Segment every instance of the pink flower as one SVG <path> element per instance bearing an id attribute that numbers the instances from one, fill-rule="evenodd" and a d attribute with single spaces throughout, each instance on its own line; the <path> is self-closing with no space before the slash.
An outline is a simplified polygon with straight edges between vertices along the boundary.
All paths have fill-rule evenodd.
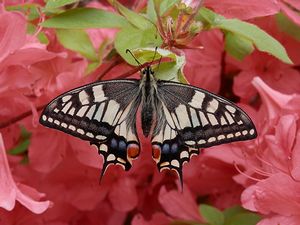
<path id="1" fill-rule="evenodd" d="M 292 68 L 288 65 L 278 61 L 278 60 L 264 53 L 258 52 L 256 51 L 250 56 L 245 59 L 242 63 L 238 63 L 239 67 L 241 71 L 234 79 L 234 85 L 233 89 L 235 94 L 241 97 L 245 101 L 256 95 L 256 91 L 251 83 L 252 79 L 257 76 L 260 76 L 267 84 L 271 86 L 275 89 L 286 94 L 292 94 L 290 93 L 300 92 L 300 75 L 299 71 Z"/>
<path id="2" fill-rule="evenodd" d="M 167 191 L 165 187 L 162 187 L 159 194 L 159 201 L 162 206 L 167 213 L 171 216 L 176 219 L 181 219 L 185 220 L 202 222 L 202 219 L 200 215 L 198 210 L 198 206 L 193 195 L 192 194 L 188 189 L 188 187 L 184 187 L 184 192 L 180 193 L 179 191 L 175 190 Z"/>
<path id="3" fill-rule="evenodd" d="M 276 0 L 251 0 L 247 1 L 233 0 L 222 0 L 221 2 L 217 0 L 207 0 L 203 2 L 205 6 L 213 8 L 213 10 L 222 15 L 226 17 L 233 18 L 237 18 L 245 20 L 257 17 L 261 17 L 275 14 L 279 11 L 279 7 Z"/>
<path id="4" fill-rule="evenodd" d="M 277 173 L 266 179 L 261 181 L 256 184 L 249 187 L 243 192 L 242 197 L 242 202 L 244 207 L 250 210 L 254 211 L 258 211 L 271 217 L 275 214 L 281 215 L 281 219 L 284 217 L 292 221 L 294 221 L 289 224 L 299 224 L 300 208 L 300 185 L 299 181 L 295 181 L 289 176 L 285 174 L 281 173 Z M 274 220 L 275 224 L 279 224 L 280 220 Z M 292 218 L 296 220 L 291 220 Z"/>
<path id="5" fill-rule="evenodd" d="M 0 193 L 0 207 L 10 211 L 14 209 L 16 200 L 17 201 L 34 213 L 38 214 L 42 213 L 47 210 L 50 206 L 50 201 L 40 201 L 45 195 L 39 192 L 33 188 L 28 186 L 21 183 L 15 183 L 11 173 L 6 155 L 5 149 L 1 133 L 0 136 Z"/>
<path id="6" fill-rule="evenodd" d="M 223 48 L 222 35 L 220 31 L 216 31 L 202 32 L 196 37 L 191 44 L 192 49 L 185 50 L 186 60 L 186 64 L 184 68 L 184 72 L 188 80 L 191 84 L 208 90 L 217 93 L 219 90 L 220 86 L 221 64 L 220 66 Z"/>
<path id="7" fill-rule="evenodd" d="M 171 219 L 168 217 L 163 213 L 157 213 L 153 215 L 150 220 L 145 219 L 142 215 L 138 214 L 134 217 L 132 221 L 132 225 L 169 225 L 171 223 Z"/>

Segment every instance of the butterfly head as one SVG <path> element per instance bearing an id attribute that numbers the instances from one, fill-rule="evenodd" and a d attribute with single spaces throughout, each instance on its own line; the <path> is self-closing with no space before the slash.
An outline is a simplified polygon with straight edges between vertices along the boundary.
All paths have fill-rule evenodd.
<path id="1" fill-rule="evenodd" d="M 148 76 L 146 75 L 151 76 L 149 75 L 154 75 L 154 72 L 151 67 L 152 66 L 148 66 L 142 70 L 142 75 L 145 75 Z"/>

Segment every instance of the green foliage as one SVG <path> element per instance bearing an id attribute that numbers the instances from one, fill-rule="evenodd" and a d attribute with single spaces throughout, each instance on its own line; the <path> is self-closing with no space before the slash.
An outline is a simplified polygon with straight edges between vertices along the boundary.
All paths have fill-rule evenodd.
<path id="1" fill-rule="evenodd" d="M 75 9 L 68 10 L 51 18 L 47 20 L 41 24 L 42 26 L 52 28 L 75 29 L 100 28 L 121 28 L 129 24 L 128 23 L 125 18 L 115 13 L 112 13 L 104 10 L 92 8 L 77 8 Z"/>
<path id="2" fill-rule="evenodd" d="M 250 41 L 258 50 L 269 53 L 284 62 L 292 65 L 292 62 L 288 56 L 286 51 L 284 47 L 275 39 L 255 25 L 236 19 L 227 19 L 217 14 L 206 8 L 201 8 L 198 13 L 196 18 L 203 23 L 206 29 L 212 29 L 216 28 L 220 29 L 224 32 L 230 32 L 236 35 L 233 36 L 235 39 L 239 35 L 239 47 L 244 49 L 240 51 L 243 53 L 248 52 L 250 53 L 249 48 Z M 241 55 L 236 53 L 236 48 L 229 48 L 225 49 L 232 55 L 234 56 L 238 55 L 238 59 L 244 58 L 245 54 Z"/>
<path id="3" fill-rule="evenodd" d="M 252 212 L 246 210 L 240 206 L 236 206 L 229 208 L 225 209 L 223 212 L 216 208 L 212 206 L 204 204 L 199 205 L 199 213 L 201 216 L 205 221 L 205 223 L 202 223 L 195 221 L 176 220 L 169 224 L 172 225 L 255 225 L 261 220 L 260 216 Z"/>
<path id="4" fill-rule="evenodd" d="M 19 11 L 27 15 L 28 20 L 31 21 L 39 18 L 40 17 L 39 10 L 38 12 L 39 5 L 31 3 L 28 3 L 20 5 L 16 5 L 8 6 L 6 9 L 9 11 Z"/>
<path id="5" fill-rule="evenodd" d="M 150 28 L 154 28 L 155 26 L 152 22 L 145 17 L 140 14 L 128 9 L 128 8 L 125 7 L 117 1 L 113 0 L 112 3 L 115 7 L 127 20 L 130 24 L 140 30 L 146 30 Z"/>
<path id="6" fill-rule="evenodd" d="M 281 30 L 286 33 L 293 37 L 295 39 L 299 41 L 300 41 L 300 27 L 283 14 L 281 13 L 280 13 L 276 15 L 276 21 L 280 29 Z"/>
<path id="7" fill-rule="evenodd" d="M 239 60 L 243 60 L 244 58 L 245 57 L 253 52 L 254 48 L 254 47 L 251 41 L 248 39 L 238 34 L 237 34 L 230 32 L 225 32 L 225 49 L 228 53 L 234 57 Z"/>
<path id="8" fill-rule="evenodd" d="M 224 216 L 222 212 L 216 208 L 205 204 L 201 204 L 199 208 L 200 213 L 205 220 L 208 224 L 213 225 L 223 225 L 224 223 Z"/>
<path id="9" fill-rule="evenodd" d="M 109 0 L 109 3 L 115 8 L 118 13 L 94 8 L 80 8 L 68 9 L 66 6 L 78 4 L 80 0 L 47 0 L 44 7 L 37 4 L 26 4 L 15 6 L 9 6 L 8 10 L 17 10 L 22 12 L 27 15 L 29 21 L 36 21 L 40 16 L 40 12 L 47 13 L 48 19 L 39 25 L 46 28 L 51 28 L 55 29 L 59 41 L 66 48 L 79 53 L 84 57 L 88 59 L 89 64 L 85 72 L 93 72 L 102 62 L 103 55 L 102 53 L 108 45 L 104 39 L 101 49 L 94 49 L 90 39 L 84 29 L 93 28 L 118 28 L 119 30 L 114 41 L 114 48 L 111 52 L 116 52 L 128 63 L 132 65 L 137 65 L 132 57 L 126 53 L 126 49 L 135 50 L 149 48 L 159 47 L 175 40 L 163 40 L 156 27 L 157 21 L 159 16 L 163 27 L 174 30 L 176 25 L 184 23 L 192 13 L 192 9 L 179 0 L 149 0 L 146 8 L 139 13 L 127 8 L 116 0 Z M 185 42 L 181 40 L 187 37 L 187 43 L 198 33 L 204 30 L 219 29 L 224 33 L 225 41 L 225 49 L 227 53 L 239 60 L 242 60 L 248 55 L 252 53 L 255 47 L 259 50 L 270 54 L 286 63 L 292 63 L 283 46 L 268 34 L 255 25 L 236 19 L 227 19 L 220 15 L 206 8 L 202 7 L 197 13 L 194 21 L 190 23 L 187 36 L 180 40 L 179 44 L 184 46 Z M 168 62 L 163 61 L 160 66 L 157 77 L 161 79 L 175 80 L 182 82 L 187 82 L 182 71 L 185 61 L 184 57 L 180 56 L 172 57 L 172 61 Z M 281 14 L 276 15 L 278 25 L 283 31 L 288 33 L 298 40 L 300 39 L 300 31 L 298 27 Z M 46 45 L 49 42 L 42 30 L 38 35 L 39 40 Z M 29 33 L 33 34 L 37 29 L 36 22 L 30 22 L 28 28 Z M 178 23 L 178 14 L 185 18 Z M 172 23 L 165 24 L 170 18 L 174 19 Z M 141 63 L 147 62 L 141 59 Z"/>
<path id="10" fill-rule="evenodd" d="M 56 31 L 58 39 L 62 45 L 66 48 L 74 51 L 79 53 L 86 58 L 91 61 L 96 61 L 99 59 L 98 58 L 97 54 L 89 37 L 85 31 L 77 29 L 78 30 L 66 29 L 57 29 Z"/>
<path id="11" fill-rule="evenodd" d="M 31 133 L 26 130 L 25 127 L 21 127 L 21 132 L 19 142 L 16 146 L 8 151 L 9 154 L 14 155 L 21 155 L 27 152 L 28 147 L 30 143 L 30 141 Z"/>
<path id="12" fill-rule="evenodd" d="M 132 57 L 128 54 L 126 54 L 126 49 L 133 50 L 138 48 L 153 47 L 159 46 L 163 43 L 160 37 L 156 36 L 156 29 L 153 27 L 146 29 L 141 30 L 130 25 L 127 25 L 129 26 L 123 28 L 117 35 L 115 41 L 115 47 L 117 51 L 128 63 L 132 65 L 136 65 L 136 63 Z"/>
<path id="13" fill-rule="evenodd" d="M 57 9 L 67 5 L 69 5 L 73 3 L 79 2 L 79 0 L 48 0 L 45 6 L 44 10 L 47 11 L 51 12 L 51 11 L 55 12 Z"/>

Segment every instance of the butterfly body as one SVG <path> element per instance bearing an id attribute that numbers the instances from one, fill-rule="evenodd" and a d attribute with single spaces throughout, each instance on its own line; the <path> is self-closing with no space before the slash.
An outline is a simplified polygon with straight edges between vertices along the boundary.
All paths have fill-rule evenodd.
<path id="1" fill-rule="evenodd" d="M 228 100 L 202 89 L 192 86 L 169 81 L 156 80 L 151 67 L 146 67 L 142 72 L 141 79 L 100 81 L 80 87 L 65 93 L 52 100 L 44 110 L 40 119 L 40 123 L 48 127 L 57 129 L 90 142 L 98 147 L 99 152 L 104 158 L 102 176 L 109 164 L 120 164 L 126 171 L 131 168 L 132 160 L 138 157 L 141 150 L 136 127 L 136 114 L 141 107 L 141 116 L 142 130 L 145 137 L 151 136 L 152 150 L 152 156 L 160 171 L 164 169 L 171 169 L 176 171 L 181 178 L 183 164 L 189 161 L 192 155 L 199 154 L 199 149 L 230 142 L 254 139 L 257 135 L 254 124 L 244 111 Z"/>

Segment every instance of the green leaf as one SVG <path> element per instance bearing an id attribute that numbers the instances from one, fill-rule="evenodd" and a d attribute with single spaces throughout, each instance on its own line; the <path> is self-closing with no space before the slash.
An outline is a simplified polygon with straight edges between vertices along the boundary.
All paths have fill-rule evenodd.
<path id="1" fill-rule="evenodd" d="M 18 155 L 23 153 L 27 151 L 28 147 L 29 147 L 30 141 L 31 140 L 28 139 L 24 140 L 21 142 L 16 146 L 9 151 L 9 154 L 14 155 Z"/>
<path id="2" fill-rule="evenodd" d="M 18 145 L 8 151 L 9 154 L 13 155 L 17 155 L 22 154 L 26 152 L 29 146 L 30 142 L 31 133 L 26 130 L 25 127 L 22 126 L 20 129 L 21 129 L 20 137 L 20 141 Z"/>
<path id="3" fill-rule="evenodd" d="M 232 218 L 233 217 L 238 214 L 247 212 L 247 210 L 246 210 L 240 206 L 235 206 L 228 208 L 224 210 L 223 215 L 224 213 L 225 220 L 224 225 L 229 225 L 229 223 Z"/>
<path id="4" fill-rule="evenodd" d="M 49 10 L 62 7 L 66 5 L 73 4 L 71 3 L 79 2 L 79 0 L 48 0 L 45 7 L 45 10 Z"/>
<path id="5" fill-rule="evenodd" d="M 282 13 L 278 13 L 275 18 L 276 18 L 276 21 L 281 31 L 282 31 L 288 34 L 297 40 L 300 41 L 300 27 L 293 22 L 287 17 Z"/>
<path id="6" fill-rule="evenodd" d="M 137 65 L 137 64 L 131 55 L 127 54 L 126 53 L 126 49 L 127 49 L 133 50 L 138 48 L 153 47 L 161 46 L 162 42 L 161 37 L 156 35 L 156 30 L 153 26 L 153 28 L 149 28 L 145 30 L 140 30 L 132 26 L 128 26 L 124 28 L 116 35 L 115 43 L 115 47 L 117 51 L 129 64 L 133 65 Z"/>
<path id="7" fill-rule="evenodd" d="M 225 19 L 220 24 L 215 27 L 217 27 L 224 30 L 233 32 L 234 33 L 249 39 L 260 51 L 269 53 L 270 54 L 281 60 L 286 63 L 291 64 L 293 63 L 287 54 L 287 53 L 284 47 L 275 39 L 255 25 L 235 19 Z"/>
<path id="8" fill-rule="evenodd" d="M 289 64 L 293 64 L 287 53 L 284 47 L 275 39 L 255 25 L 236 19 L 226 19 L 210 10 L 205 8 L 201 8 L 197 14 L 196 19 L 201 21 L 206 29 L 218 28 L 225 32 L 230 32 L 236 35 L 238 35 L 250 41 L 255 45 L 257 49 L 263 52 L 266 52 L 274 56 L 284 62 Z"/>
<path id="9" fill-rule="evenodd" d="M 200 213 L 207 222 L 211 225 L 223 225 L 224 221 L 224 216 L 222 212 L 216 208 L 209 205 L 203 204 L 202 203 L 199 207 L 199 209 Z"/>
<path id="10" fill-rule="evenodd" d="M 179 0 L 163 0 L 162 2 L 161 0 L 160 9 L 160 15 L 162 15 L 166 12 L 172 7 L 175 6 L 173 5 L 179 2 Z"/>
<path id="11" fill-rule="evenodd" d="M 238 214 L 231 218 L 231 219 L 228 224 L 229 225 L 256 225 L 261 219 L 262 218 L 258 215 L 254 213 L 246 212 L 247 213 L 242 213 Z"/>
<path id="12" fill-rule="evenodd" d="M 252 53 L 254 49 L 254 47 L 252 43 L 249 39 L 247 39 L 240 35 L 233 33 L 229 32 L 226 32 L 225 35 L 225 49 L 228 53 L 234 57 L 239 60 L 243 60 L 246 56 Z"/>
<path id="13" fill-rule="evenodd" d="M 92 61 L 98 61 L 97 53 L 96 53 L 91 41 L 89 37 L 85 31 L 83 30 L 60 29 L 59 29 L 57 29 L 56 32 L 59 42 L 66 48 L 79 53 L 83 56 Z"/>
<path id="14" fill-rule="evenodd" d="M 142 29 L 140 30 L 145 30 L 149 28 L 154 26 L 154 24 L 148 20 L 148 19 L 141 15 L 125 7 L 117 1 L 113 0 L 112 1 L 112 3 L 118 10 L 131 24 L 137 28 Z"/>
<path id="15" fill-rule="evenodd" d="M 28 21 L 31 21 L 36 19 L 40 17 L 40 14 L 38 8 L 41 7 L 37 4 L 32 4 L 28 3 L 30 4 L 14 5 L 8 6 L 7 5 L 6 10 L 11 11 L 18 11 L 22 12 L 22 13 L 27 15 Z"/>
<path id="16" fill-rule="evenodd" d="M 37 35 L 37 37 L 42 44 L 47 44 L 45 45 L 49 44 L 49 42 L 48 38 L 43 31 L 40 31 Z M 36 32 L 37 28 L 34 24 L 30 23 L 28 23 L 27 26 L 27 32 L 30 34 L 34 34 Z"/>
<path id="17" fill-rule="evenodd" d="M 149 20 L 150 20 L 155 23 L 157 19 L 156 13 L 155 11 L 154 0 L 149 0 L 147 5 L 147 9 L 146 14 Z"/>
<path id="18" fill-rule="evenodd" d="M 77 29 L 98 28 L 120 28 L 127 25 L 128 23 L 125 18 L 117 14 L 106 11 L 101 9 L 89 8 L 78 8 L 70 10 L 65 12 L 51 18 L 40 24 L 45 27 L 59 28 L 68 29 Z"/>

